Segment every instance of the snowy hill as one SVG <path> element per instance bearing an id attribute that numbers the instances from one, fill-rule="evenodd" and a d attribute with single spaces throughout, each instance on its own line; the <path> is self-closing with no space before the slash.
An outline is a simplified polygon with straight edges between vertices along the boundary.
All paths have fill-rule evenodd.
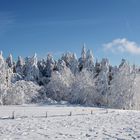
<path id="1" fill-rule="evenodd" d="M 131 140 L 140 139 L 140 112 L 138 111 L 119 110 L 98 108 L 69 106 L 29 106 L 2 106 L 0 109 L 0 139 L 3 140 L 17 139 L 28 140 L 26 139 L 35 140 L 44 140 L 48 139 L 52 140 L 56 139 L 60 140 L 65 139 L 70 140 L 77 139 L 88 140 L 92 139 L 97 140 L 103 139 L 120 140 Z M 10 119 L 13 111 L 15 111 L 14 115 L 15 119 Z"/>

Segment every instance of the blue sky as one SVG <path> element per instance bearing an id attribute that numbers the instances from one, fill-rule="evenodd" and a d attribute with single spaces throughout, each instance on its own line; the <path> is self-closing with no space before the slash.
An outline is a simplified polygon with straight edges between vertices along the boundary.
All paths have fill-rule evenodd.
<path id="1" fill-rule="evenodd" d="M 92 49 L 94 53 L 95 58 L 101 59 L 105 57 L 109 58 L 112 64 L 119 64 L 122 58 L 126 58 L 132 63 L 140 64 L 140 15 L 139 17 L 140 9 L 140 0 L 0 0 L 0 50 L 3 50 L 4 56 L 8 56 L 9 52 L 13 54 L 15 58 L 19 55 L 24 56 L 32 56 L 36 52 L 38 55 L 38 57 L 45 57 L 47 53 L 52 53 L 56 58 L 60 56 L 64 52 L 68 51 L 72 52 L 76 52 L 77 56 L 80 56 L 81 49 L 83 44 L 86 43 L 88 49 Z"/>

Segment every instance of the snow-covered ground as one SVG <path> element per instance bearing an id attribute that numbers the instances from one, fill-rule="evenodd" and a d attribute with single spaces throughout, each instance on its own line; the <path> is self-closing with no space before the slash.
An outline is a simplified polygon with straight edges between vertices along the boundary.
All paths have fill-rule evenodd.
<path id="1" fill-rule="evenodd" d="M 25 140 L 29 139 L 30 140 L 56 140 L 54 139 L 63 140 L 63 139 L 70 140 L 87 140 L 85 139 L 92 140 L 99 140 L 101 139 L 106 140 L 110 139 L 127 140 L 140 139 L 140 111 L 132 111 L 118 110 L 108 109 L 108 110 L 100 108 L 82 107 L 66 106 L 52 105 L 50 106 L 4 106 L 0 107 L 0 140 L 16 140 L 20 139 Z M 15 119 L 10 119 L 13 111 L 15 111 Z"/>

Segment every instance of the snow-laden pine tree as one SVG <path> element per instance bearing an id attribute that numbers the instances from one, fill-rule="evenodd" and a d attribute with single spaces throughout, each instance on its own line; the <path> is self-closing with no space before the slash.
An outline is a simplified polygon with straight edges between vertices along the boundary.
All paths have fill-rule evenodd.
<path id="1" fill-rule="evenodd" d="M 24 76 L 24 67 L 25 63 L 23 58 L 20 56 L 18 56 L 18 59 L 16 65 L 16 73 L 22 76 L 23 78 Z"/>
<path id="2" fill-rule="evenodd" d="M 13 68 L 13 58 L 11 54 L 7 57 L 6 62 L 8 66 L 8 67 Z"/>
<path id="3" fill-rule="evenodd" d="M 45 59 L 40 59 L 42 60 L 38 60 L 38 65 L 40 76 L 45 76 L 45 73 L 46 63 Z"/>
<path id="4" fill-rule="evenodd" d="M 84 68 L 85 68 L 89 71 L 93 72 L 94 70 L 94 61 L 93 52 L 90 50 L 88 50 L 86 55 L 86 59 Z"/>
<path id="5" fill-rule="evenodd" d="M 74 75 L 77 74 L 78 70 L 78 62 L 77 57 L 75 53 L 68 53 L 70 52 L 63 54 L 61 60 L 64 60 L 66 64 L 66 65 L 71 71 Z"/>
<path id="6" fill-rule="evenodd" d="M 96 65 L 96 69 L 97 69 L 99 70 L 97 70 L 95 75 L 98 75 L 95 77 L 96 93 L 97 94 L 99 99 L 98 100 L 97 104 L 102 105 L 107 105 L 108 99 L 109 82 L 109 63 L 108 59 L 102 59 L 102 60 L 99 66 L 101 67 L 99 68 L 97 66 L 97 62 Z"/>
<path id="7" fill-rule="evenodd" d="M 55 63 L 56 64 L 54 60 L 52 55 L 50 54 L 47 55 L 46 70 L 45 68 L 46 73 L 46 77 L 51 77 L 51 75 L 55 67 Z"/>
<path id="8" fill-rule="evenodd" d="M 95 66 L 95 76 L 96 78 L 101 70 L 101 63 L 97 60 L 99 59 L 96 59 Z"/>
<path id="9" fill-rule="evenodd" d="M 38 61 L 39 75 L 39 82 L 38 80 L 39 85 L 45 85 L 43 86 L 47 85 L 50 80 L 51 75 L 52 77 L 52 72 L 56 70 L 57 70 L 56 64 L 57 65 L 55 60 L 54 60 L 52 55 L 50 54 L 48 54 L 47 57 L 47 59 L 42 59 Z"/>
<path id="10" fill-rule="evenodd" d="M 86 53 L 87 55 L 85 44 L 84 44 L 82 49 L 81 56 L 79 59 L 79 71 L 83 71 L 81 70 L 85 67 L 86 57 Z"/>
<path id="11" fill-rule="evenodd" d="M 38 63 L 37 59 L 37 55 L 35 54 L 34 56 L 30 58 L 28 56 L 25 60 L 24 70 L 25 80 L 29 81 L 33 81 L 36 82 L 38 80 L 39 76 L 39 71 L 37 63 Z"/>

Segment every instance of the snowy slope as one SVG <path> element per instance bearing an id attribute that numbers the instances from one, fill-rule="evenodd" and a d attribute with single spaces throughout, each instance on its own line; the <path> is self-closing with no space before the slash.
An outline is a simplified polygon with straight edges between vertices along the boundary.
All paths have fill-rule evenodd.
<path id="1" fill-rule="evenodd" d="M 108 109 L 108 110 L 100 108 L 80 107 L 56 106 L 4 106 L 0 108 L 0 140 L 11 140 L 16 139 L 28 140 L 26 139 L 35 140 L 47 140 L 45 139 L 54 140 L 56 139 L 61 140 L 65 139 L 68 140 L 83 139 L 81 140 L 92 139 L 98 140 L 103 139 L 112 139 L 125 140 L 140 139 L 140 112 L 136 111 L 132 111 L 116 110 Z M 15 112 L 15 119 L 6 119 L 11 115 L 14 110 Z M 71 117 L 69 115 L 71 111 Z M 46 111 L 47 113 L 47 119 L 46 116 Z"/>

